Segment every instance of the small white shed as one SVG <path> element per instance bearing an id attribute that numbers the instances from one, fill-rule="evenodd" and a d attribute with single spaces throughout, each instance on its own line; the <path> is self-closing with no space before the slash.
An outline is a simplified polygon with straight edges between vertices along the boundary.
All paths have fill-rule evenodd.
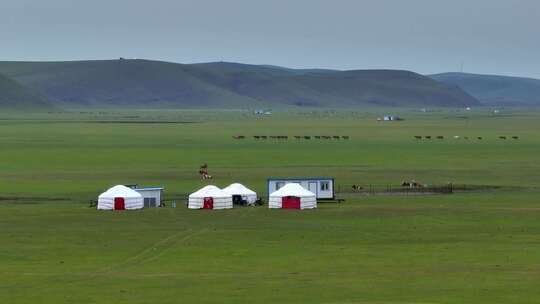
<path id="1" fill-rule="evenodd" d="M 161 201 L 162 193 L 164 189 L 163 187 L 137 187 L 133 189 L 137 192 L 142 195 L 145 209 L 146 208 L 154 207 L 158 207 L 161 205 Z"/>

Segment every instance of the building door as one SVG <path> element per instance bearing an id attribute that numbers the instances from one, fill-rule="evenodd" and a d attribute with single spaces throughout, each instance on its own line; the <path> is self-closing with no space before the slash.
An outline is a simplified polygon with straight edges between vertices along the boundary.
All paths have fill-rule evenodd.
<path id="1" fill-rule="evenodd" d="M 118 197 L 114 198 L 114 210 L 125 210 L 125 201 L 123 197 Z"/>
<path id="2" fill-rule="evenodd" d="M 317 182 L 309 182 L 308 186 L 308 190 L 316 195 L 316 197 L 318 197 L 317 192 L 318 188 L 317 186 Z"/>
<path id="3" fill-rule="evenodd" d="M 205 197 L 203 201 L 203 209 L 213 209 L 213 198 L 211 197 Z"/>
<path id="4" fill-rule="evenodd" d="M 282 200 L 282 208 L 285 209 L 300 209 L 301 207 L 301 202 L 299 197 L 289 196 L 287 197 L 283 197 Z"/>
<path id="5" fill-rule="evenodd" d="M 232 196 L 233 204 L 236 205 L 243 205 L 243 200 L 241 195 L 234 195 Z"/>

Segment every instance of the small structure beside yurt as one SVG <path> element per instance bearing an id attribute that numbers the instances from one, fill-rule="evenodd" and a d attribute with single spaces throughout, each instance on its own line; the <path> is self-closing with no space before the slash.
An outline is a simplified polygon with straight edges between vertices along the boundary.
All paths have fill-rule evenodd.
<path id="1" fill-rule="evenodd" d="M 215 186 L 210 185 L 204 187 L 197 191 L 189 195 L 188 202 L 188 209 L 229 209 L 233 208 L 232 195 L 227 193 Z"/>
<path id="2" fill-rule="evenodd" d="M 317 202 L 316 195 L 312 192 L 307 190 L 298 183 L 288 183 L 282 187 L 278 190 L 270 194 L 268 203 L 270 208 L 297 209 L 312 209 L 317 207 Z"/>
<path id="3" fill-rule="evenodd" d="M 233 205 L 253 205 L 257 200 L 257 193 L 253 191 L 241 184 L 237 183 L 234 183 L 223 189 L 224 192 L 232 196 Z"/>
<path id="4" fill-rule="evenodd" d="M 138 187 L 132 188 L 132 189 L 141 194 L 143 198 L 144 206 L 146 208 L 154 207 L 158 207 L 162 206 L 162 202 L 161 198 L 164 190 L 164 187 L 140 187 L 136 186 Z"/>
<path id="5" fill-rule="evenodd" d="M 144 203 L 142 195 L 134 190 L 128 187 L 122 185 L 118 185 L 109 189 L 98 197 L 97 210 L 132 210 L 141 209 L 144 207 Z"/>

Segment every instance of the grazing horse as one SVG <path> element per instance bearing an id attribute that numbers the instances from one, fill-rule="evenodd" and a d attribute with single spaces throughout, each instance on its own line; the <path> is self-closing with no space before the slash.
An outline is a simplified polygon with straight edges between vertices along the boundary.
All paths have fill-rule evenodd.
<path id="1" fill-rule="evenodd" d="M 508 138 L 505 136 L 499 136 L 499 139 L 505 140 Z"/>
<path id="2" fill-rule="evenodd" d="M 431 139 L 433 137 L 431 136 L 425 136 L 426 139 Z"/>
<path id="3" fill-rule="evenodd" d="M 519 139 L 519 136 L 513 136 L 511 137 L 515 140 Z"/>

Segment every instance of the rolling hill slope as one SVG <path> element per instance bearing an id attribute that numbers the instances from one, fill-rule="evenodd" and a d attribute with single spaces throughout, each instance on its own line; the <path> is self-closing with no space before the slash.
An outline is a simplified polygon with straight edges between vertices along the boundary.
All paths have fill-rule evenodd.
<path id="1" fill-rule="evenodd" d="M 540 80 L 536 79 L 504 76 L 460 73 L 445 73 L 443 74 L 430 75 L 433 79 L 446 84 L 460 87 L 465 91 L 487 105 L 520 106 L 540 105 Z"/>
<path id="2" fill-rule="evenodd" d="M 198 64 L 182 64 L 144 60 L 107 60 L 101 61 L 47 62 L 0 62 L 0 72 L 58 102 L 60 106 L 67 108 L 89 107 L 172 108 L 212 108 L 297 107 L 352 107 L 369 105 L 374 106 L 452 106 L 475 105 L 479 102 L 456 87 L 450 88 L 422 75 L 406 71 L 380 70 L 353 71 L 311 70 L 297 70 L 278 67 L 219 62 Z"/>
<path id="3" fill-rule="evenodd" d="M 0 74 L 0 109 L 26 110 L 27 109 L 50 109 L 53 107 L 48 99 L 40 95 L 25 87 L 19 83 L 5 76 Z"/>

